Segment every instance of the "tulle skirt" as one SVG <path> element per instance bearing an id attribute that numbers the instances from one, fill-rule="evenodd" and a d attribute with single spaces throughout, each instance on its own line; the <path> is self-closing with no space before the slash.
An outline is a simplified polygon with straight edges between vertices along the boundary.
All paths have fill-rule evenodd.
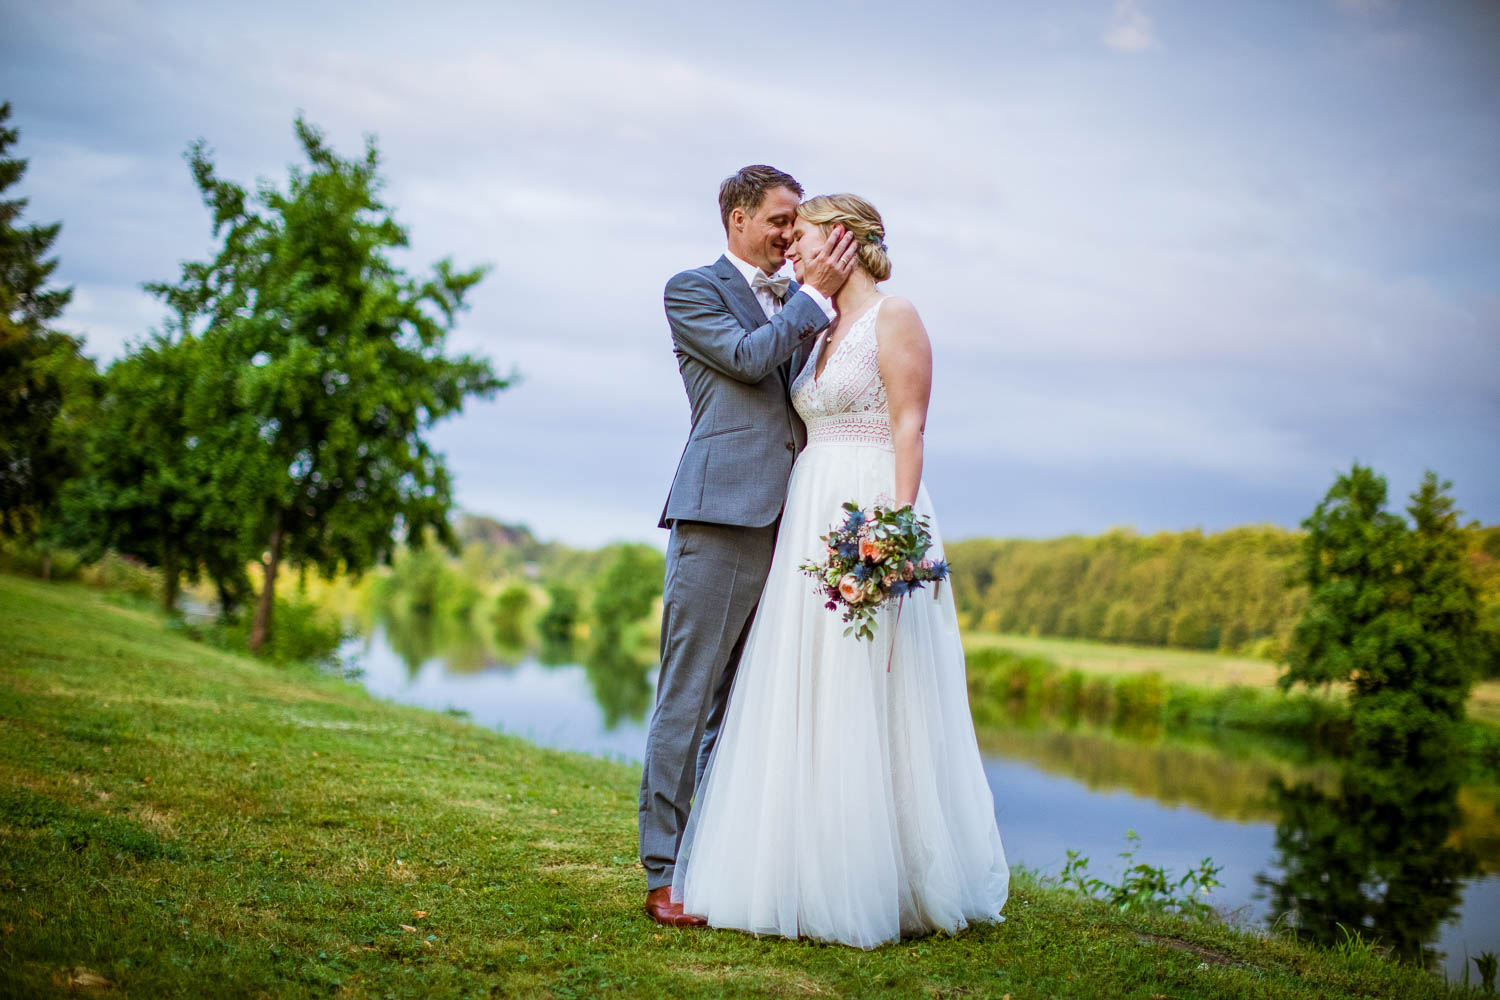
<path id="1" fill-rule="evenodd" d="M 897 619 L 894 604 L 882 610 L 874 643 L 843 636 L 844 624 L 797 566 L 824 551 L 819 537 L 844 515 L 839 505 L 853 499 L 866 508 L 894 491 L 894 454 L 886 447 L 817 442 L 804 449 L 794 467 L 770 572 L 733 684 L 724 724 L 691 810 L 674 871 L 672 898 L 713 926 L 792 938 L 806 937 L 864 948 L 935 929 L 953 933 L 976 921 L 999 921 L 1008 895 L 1009 874 L 969 710 L 962 648 L 950 586 L 923 589 L 905 599 Z M 932 520 L 935 558 L 943 548 L 925 486 L 913 506 Z"/>

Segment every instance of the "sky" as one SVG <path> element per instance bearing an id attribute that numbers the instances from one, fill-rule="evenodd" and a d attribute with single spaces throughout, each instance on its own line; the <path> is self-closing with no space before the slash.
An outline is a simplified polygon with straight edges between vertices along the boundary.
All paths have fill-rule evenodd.
<path id="1" fill-rule="evenodd" d="M 1481 0 L 1270 0 L 1249 4 L 1138 0 L 902 4 L 856 0 L 759 6 L 707 3 L 145 3 L 126 0 L 6 0 L 0 47 L 0 100 L 12 101 L 29 223 L 62 221 L 57 279 L 75 292 L 61 323 L 106 364 L 161 323 L 164 311 L 140 284 L 176 278 L 181 260 L 209 257 L 214 243 L 182 153 L 201 136 L 228 179 L 282 183 L 298 154 L 291 123 L 299 111 L 348 156 L 372 133 L 382 153 L 386 198 L 412 237 L 399 262 L 416 273 L 443 257 L 492 267 L 449 341 L 520 380 L 432 431 L 454 477 L 458 504 L 580 547 L 624 539 L 666 544 L 656 522 L 688 432 L 688 411 L 661 304 L 671 274 L 713 261 L 725 248 L 716 202 L 718 182 L 742 165 L 765 161 L 795 175 L 809 193 L 856 191 L 882 211 L 895 272 L 884 288 L 915 303 L 935 350 L 924 476 L 946 537 L 1048 537 L 1128 526 L 1143 533 L 1263 522 L 1294 527 L 1355 460 L 1387 476 L 1397 508 L 1430 468 L 1448 480 L 1466 517 L 1500 523 L 1500 3 Z"/>

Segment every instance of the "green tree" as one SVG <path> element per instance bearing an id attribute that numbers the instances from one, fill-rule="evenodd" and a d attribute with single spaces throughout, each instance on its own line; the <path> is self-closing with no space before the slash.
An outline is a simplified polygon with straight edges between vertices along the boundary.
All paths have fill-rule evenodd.
<path id="1" fill-rule="evenodd" d="M 91 425 L 78 477 L 67 485 L 65 540 L 89 558 L 98 558 L 108 548 L 161 568 L 163 605 L 169 613 L 175 609 L 182 574 L 194 579 L 205 566 L 217 583 L 226 614 L 231 608 L 241 587 L 248 552 L 225 506 L 210 502 L 210 475 L 217 460 L 215 442 L 200 440 L 194 429 L 192 397 L 198 389 L 201 344 L 189 336 L 175 343 L 160 333 L 110 366 L 105 375 L 103 396 Z"/>
<path id="2" fill-rule="evenodd" d="M 626 626 L 642 619 L 650 612 L 654 601 L 662 594 L 665 565 L 664 556 L 651 546 L 640 544 L 627 544 L 619 547 L 595 581 L 592 608 L 595 623 L 604 631 L 618 633 Z"/>
<path id="3" fill-rule="evenodd" d="M 629 627 L 645 618 L 662 592 L 665 563 L 663 554 L 651 546 L 640 544 L 626 544 L 618 547 L 595 580 L 592 607 L 593 626 L 584 665 L 597 699 L 604 713 L 606 727 L 612 729 L 624 717 L 639 719 L 650 705 L 649 665 L 632 654 Z"/>
<path id="4" fill-rule="evenodd" d="M 1483 526 L 1475 522 L 1468 526 L 1469 546 L 1469 561 L 1481 590 L 1480 623 L 1481 641 L 1484 648 L 1480 675 L 1485 678 L 1500 678 L 1500 526 Z"/>
<path id="5" fill-rule="evenodd" d="M 1402 747 L 1443 755 L 1441 738 L 1461 718 L 1479 656 L 1477 591 L 1464 558 L 1466 543 L 1445 484 L 1429 472 L 1407 508 L 1412 523 L 1386 510 L 1387 490 L 1385 478 L 1356 463 L 1349 474 L 1341 475 L 1304 525 L 1303 577 L 1309 589 L 1308 608 L 1293 633 L 1286 669 L 1278 679 L 1279 686 L 1349 683 L 1356 742 L 1399 757 Z"/>
<path id="6" fill-rule="evenodd" d="M 580 605 L 577 591 L 565 582 L 551 581 L 546 588 L 548 604 L 536 623 L 544 644 L 559 647 L 566 647 L 572 642 L 580 613 Z"/>
<path id="7" fill-rule="evenodd" d="M 1412 524 L 1411 553 L 1406 568 L 1411 590 L 1412 612 L 1419 630 L 1419 639 L 1413 643 L 1411 676 L 1427 707 L 1447 718 L 1461 721 L 1473 682 L 1482 670 L 1485 650 L 1480 630 L 1480 595 L 1468 558 L 1469 539 L 1459 524 L 1459 514 L 1449 493 L 1453 484 L 1428 471 L 1406 510 Z"/>
<path id="8" fill-rule="evenodd" d="M 532 593 L 530 588 L 521 582 L 505 585 L 495 600 L 492 617 L 497 642 L 501 647 L 514 648 L 522 646 L 525 641 L 524 627 L 526 615 L 532 605 Z"/>
<path id="9" fill-rule="evenodd" d="M 380 197 L 379 156 L 371 138 L 361 159 L 342 159 L 325 142 L 320 132 L 299 118 L 294 127 L 309 166 L 292 168 L 285 192 L 263 181 L 253 199 L 241 185 L 219 178 L 203 141 L 191 146 L 187 158 L 221 244 L 212 261 L 185 263 L 179 283 L 149 285 L 188 325 L 201 328 L 207 362 L 226 376 L 214 424 L 230 438 L 212 475 L 213 492 L 239 510 L 246 536 L 256 540 L 263 580 L 248 643 L 259 651 L 271 631 L 277 569 L 284 563 L 330 575 L 342 569 L 357 574 L 391 557 L 400 536 L 419 546 L 428 532 L 452 549 L 450 477 L 424 435 L 436 422 L 459 411 L 470 396 L 488 397 L 506 385 L 482 358 L 444 354 L 445 339 L 483 270 L 456 271 L 449 260 L 438 261 L 430 276 L 414 278 L 391 262 L 390 251 L 408 245 L 407 235 Z"/>
<path id="10" fill-rule="evenodd" d="M 27 199 L 0 199 L 0 537 L 37 540 L 65 482 L 76 472 L 82 436 L 98 378 L 92 361 L 81 355 L 81 340 L 49 328 L 71 299 L 71 289 L 48 287 L 58 259 L 47 257 L 60 231 L 61 224 L 18 226 Z M 20 182 L 28 162 L 5 155 L 20 133 L 7 125 L 12 105 L 0 103 L 0 193 Z"/>
<path id="11" fill-rule="evenodd" d="M 1045 540 L 970 540 L 949 544 L 954 590 L 960 618 L 968 627 L 988 630 L 1231 651 L 1281 645 L 1299 613 L 1306 590 L 1285 588 L 1282 579 L 1296 560 L 1299 534 L 1272 527 L 1246 526 L 1208 536 L 1197 530 L 1141 537 L 1128 530 L 1115 529 L 1096 537 L 1071 536 Z"/>

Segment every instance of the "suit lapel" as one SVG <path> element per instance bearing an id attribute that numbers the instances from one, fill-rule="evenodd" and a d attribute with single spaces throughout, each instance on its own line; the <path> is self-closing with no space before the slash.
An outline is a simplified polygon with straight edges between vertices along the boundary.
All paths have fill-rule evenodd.
<path id="1" fill-rule="evenodd" d="M 769 318 L 743 276 L 726 255 L 719 258 L 711 268 L 726 287 L 728 301 L 738 320 L 749 329 L 755 329 L 765 324 Z M 777 369 L 788 390 L 806 361 L 811 341 L 810 337 L 792 356 Z M 783 301 L 788 301 L 800 286 L 794 279 L 789 284 Z"/>
<path id="2" fill-rule="evenodd" d="M 765 324 L 768 318 L 755 295 L 737 268 L 728 260 L 727 256 L 721 256 L 713 267 L 714 271 L 726 287 L 728 299 L 739 321 L 749 329 L 755 329 Z"/>
<path id="3" fill-rule="evenodd" d="M 812 347 L 816 342 L 816 337 L 807 337 L 789 359 L 787 377 L 788 385 L 795 380 L 805 365 Z M 784 301 L 788 301 L 800 289 L 800 284 L 794 279 L 789 283 Z"/>

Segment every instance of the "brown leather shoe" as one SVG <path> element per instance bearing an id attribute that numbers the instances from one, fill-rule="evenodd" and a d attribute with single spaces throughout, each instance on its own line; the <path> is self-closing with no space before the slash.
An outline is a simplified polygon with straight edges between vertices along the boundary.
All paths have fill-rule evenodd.
<path id="1" fill-rule="evenodd" d="M 675 903 L 670 900 L 670 886 L 663 886 L 648 891 L 646 898 L 645 913 L 653 920 L 666 926 L 683 927 L 706 926 L 707 921 L 702 917 L 685 913 L 680 903 Z"/>

